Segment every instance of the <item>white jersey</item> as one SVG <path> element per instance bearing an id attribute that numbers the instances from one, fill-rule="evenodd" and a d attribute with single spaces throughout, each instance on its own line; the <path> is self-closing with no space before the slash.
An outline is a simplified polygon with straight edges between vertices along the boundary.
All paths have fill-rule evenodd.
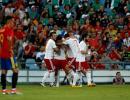
<path id="1" fill-rule="evenodd" d="M 65 43 L 66 44 L 68 45 L 71 50 L 73 54 L 73 57 L 76 58 L 77 54 L 79 51 L 79 41 L 75 38 L 70 38 L 66 40 Z"/>
<path id="2" fill-rule="evenodd" d="M 71 49 L 69 48 L 68 48 L 66 53 L 68 58 L 74 58 L 74 56 Z"/>
<path id="3" fill-rule="evenodd" d="M 54 55 L 54 48 L 56 48 L 56 45 L 54 40 L 50 39 L 47 41 L 47 42 L 45 50 L 45 59 L 53 59 Z"/>
<path id="4" fill-rule="evenodd" d="M 64 48 L 60 48 L 60 54 L 54 53 L 54 59 L 63 60 L 67 59 L 66 58 L 65 52 Z"/>
<path id="5" fill-rule="evenodd" d="M 79 45 L 80 53 L 79 51 L 76 57 L 76 61 L 80 62 L 84 62 L 86 59 L 86 54 L 82 54 L 81 51 L 85 51 L 89 48 L 88 47 L 84 41 L 81 41 Z"/>

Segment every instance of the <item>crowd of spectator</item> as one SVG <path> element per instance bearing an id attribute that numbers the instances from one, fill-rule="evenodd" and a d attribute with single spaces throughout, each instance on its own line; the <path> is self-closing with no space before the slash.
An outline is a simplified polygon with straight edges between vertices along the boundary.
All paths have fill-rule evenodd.
<path id="1" fill-rule="evenodd" d="M 84 33 L 88 33 L 88 39 L 90 46 L 90 48 L 93 53 L 91 57 L 90 62 L 104 62 L 104 64 L 95 64 L 90 65 L 95 69 L 122 69 L 121 64 L 113 63 L 110 68 L 110 64 L 105 62 L 112 62 L 129 61 L 130 43 L 130 0 L 4 0 L 0 4 L 0 27 L 4 26 L 6 16 L 14 16 L 16 23 L 15 28 L 15 33 L 17 40 L 15 47 L 18 51 L 15 52 L 18 60 L 22 58 L 26 59 L 29 58 L 33 58 L 39 61 L 39 57 L 36 57 L 37 53 L 43 51 L 44 48 L 49 35 L 49 31 L 53 30 L 59 35 L 64 36 L 68 30 L 72 30 L 75 36 L 80 40 L 80 36 Z M 40 60 L 41 62 L 43 57 L 41 57 Z"/>

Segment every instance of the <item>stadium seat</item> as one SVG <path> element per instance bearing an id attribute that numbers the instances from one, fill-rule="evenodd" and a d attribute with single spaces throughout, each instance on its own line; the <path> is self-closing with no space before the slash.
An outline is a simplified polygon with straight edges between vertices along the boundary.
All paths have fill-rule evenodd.
<path id="1" fill-rule="evenodd" d="M 125 65 L 125 69 L 128 70 L 130 70 L 130 65 Z"/>
<path id="2" fill-rule="evenodd" d="M 38 70 L 39 68 L 37 64 L 36 63 L 35 59 L 33 59 L 29 58 L 31 59 L 26 59 L 26 67 L 30 70 Z"/>

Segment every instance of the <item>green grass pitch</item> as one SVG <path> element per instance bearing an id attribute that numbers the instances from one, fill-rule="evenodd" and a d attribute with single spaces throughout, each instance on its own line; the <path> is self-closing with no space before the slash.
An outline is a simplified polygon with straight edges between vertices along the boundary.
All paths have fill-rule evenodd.
<path id="1" fill-rule="evenodd" d="M 18 85 L 18 89 L 23 93 L 20 95 L 2 95 L 4 94 L 0 93 L 0 100 L 130 100 L 130 85 L 124 85 L 120 86 L 116 85 L 98 85 L 95 87 L 88 87 L 84 85 L 82 88 L 73 88 L 69 86 L 60 86 L 59 88 L 53 87 L 43 87 L 39 85 Z"/>

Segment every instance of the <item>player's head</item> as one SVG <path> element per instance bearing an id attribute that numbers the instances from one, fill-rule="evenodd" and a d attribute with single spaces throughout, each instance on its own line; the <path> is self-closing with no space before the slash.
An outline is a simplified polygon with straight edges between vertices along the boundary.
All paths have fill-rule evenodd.
<path id="1" fill-rule="evenodd" d="M 56 41 L 61 41 L 62 40 L 62 36 L 60 35 L 59 34 L 56 38 Z"/>
<path id="2" fill-rule="evenodd" d="M 117 78 L 121 77 L 121 73 L 119 72 L 117 72 L 116 75 Z"/>
<path id="3" fill-rule="evenodd" d="M 49 37 L 54 40 L 56 40 L 57 36 L 56 32 L 54 31 L 50 31 L 50 33 Z"/>
<path id="4" fill-rule="evenodd" d="M 69 38 L 69 34 L 65 34 L 64 36 L 64 40 L 65 39 Z"/>
<path id="5" fill-rule="evenodd" d="M 87 43 L 86 39 L 87 41 L 87 35 L 88 37 L 87 33 L 83 33 L 81 37 L 81 40 L 85 40 Z"/>
<path id="6" fill-rule="evenodd" d="M 8 16 L 6 18 L 6 24 L 11 28 L 15 27 L 14 26 L 14 22 L 13 18 L 14 17 Z"/>
<path id="7" fill-rule="evenodd" d="M 61 34 L 60 36 L 59 34 L 56 38 L 56 44 L 59 46 L 61 46 L 63 41 Z"/>
<path id="8" fill-rule="evenodd" d="M 70 29 L 70 32 L 69 30 L 67 34 L 69 35 L 69 37 L 74 36 L 72 29 L 71 31 Z"/>

